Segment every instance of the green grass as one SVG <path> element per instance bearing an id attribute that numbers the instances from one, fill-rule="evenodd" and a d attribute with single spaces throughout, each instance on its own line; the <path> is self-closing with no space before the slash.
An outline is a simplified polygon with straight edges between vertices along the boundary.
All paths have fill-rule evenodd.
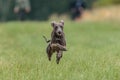
<path id="1" fill-rule="evenodd" d="M 42 37 L 42 35 L 46 35 L 49 39 L 52 28 L 50 25 L 50 22 L 16 22 L 0 23 L 0 80 L 120 80 L 120 23 L 118 22 L 113 21 L 97 22 L 85 22 L 81 23 L 73 22 L 67 22 L 66 20 L 65 25 L 65 29 L 64 29 L 66 36 L 67 43 L 67 47 L 68 51 L 64 53 L 63 57 L 61 60 L 59 65 L 56 64 L 56 57 L 55 53 L 52 57 L 52 61 L 50 62 L 48 61 L 45 49 L 47 45 Z"/>

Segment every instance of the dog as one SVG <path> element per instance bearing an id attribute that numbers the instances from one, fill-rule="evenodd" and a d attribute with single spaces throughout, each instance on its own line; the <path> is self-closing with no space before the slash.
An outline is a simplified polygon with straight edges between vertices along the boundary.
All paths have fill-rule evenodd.
<path id="1" fill-rule="evenodd" d="M 58 23 L 57 24 L 54 20 L 51 24 L 51 25 L 53 28 L 53 30 L 51 34 L 51 40 L 46 40 L 48 39 L 44 36 L 43 36 L 45 40 L 48 44 L 47 49 L 46 47 L 46 51 L 48 58 L 48 60 L 51 61 L 52 54 L 56 52 L 57 52 L 56 57 L 56 63 L 59 64 L 59 62 L 62 57 L 63 51 L 67 51 L 66 46 L 66 44 L 65 35 L 63 31 L 64 25 L 64 21 L 62 20 Z"/>

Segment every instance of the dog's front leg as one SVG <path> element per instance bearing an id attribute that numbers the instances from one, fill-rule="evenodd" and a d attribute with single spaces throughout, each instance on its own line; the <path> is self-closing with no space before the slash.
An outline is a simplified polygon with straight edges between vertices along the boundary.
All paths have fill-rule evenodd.
<path id="1" fill-rule="evenodd" d="M 66 46 L 61 45 L 57 43 L 57 47 L 61 50 L 63 51 L 67 51 Z"/>
<path id="2" fill-rule="evenodd" d="M 66 47 L 61 45 L 57 43 L 52 43 L 51 46 L 53 49 L 58 49 L 63 51 L 67 51 Z"/>

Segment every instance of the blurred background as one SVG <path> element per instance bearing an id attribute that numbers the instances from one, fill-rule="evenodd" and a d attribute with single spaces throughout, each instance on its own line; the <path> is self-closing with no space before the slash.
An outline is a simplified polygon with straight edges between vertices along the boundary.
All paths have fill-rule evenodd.
<path id="1" fill-rule="evenodd" d="M 120 0 L 50 0 L 52 1 L 44 0 L 0 0 L 0 21 L 7 21 L 16 20 L 20 19 L 21 21 L 21 17 L 24 17 L 24 19 L 31 20 L 42 20 L 40 21 L 48 20 L 54 17 L 61 17 L 67 19 L 74 19 L 76 15 L 78 20 L 80 18 L 89 20 L 92 17 L 94 19 L 100 18 L 101 19 L 101 16 L 105 16 L 103 17 L 102 18 L 118 18 L 119 15 L 119 19 L 120 17 L 120 8 L 119 3 L 120 5 Z M 75 12 L 75 8 L 79 8 L 78 12 L 77 9 Z M 80 8 L 81 6 L 82 8 L 82 9 Z M 114 14 L 115 16 L 113 16 Z M 116 15 L 117 17 L 115 17 Z"/>
<path id="2" fill-rule="evenodd" d="M 120 0 L 0 0 L 0 80 L 120 80 Z M 56 56 L 57 55 L 53 54 L 51 62 L 49 62 L 47 57 L 46 50 L 47 45 L 42 36 L 45 35 L 49 40 L 52 29 L 50 22 L 54 20 L 57 22 L 61 20 L 62 18 L 65 23 L 64 29 L 67 46 L 68 51 L 64 52 L 61 60 L 59 65 L 56 64 Z"/>

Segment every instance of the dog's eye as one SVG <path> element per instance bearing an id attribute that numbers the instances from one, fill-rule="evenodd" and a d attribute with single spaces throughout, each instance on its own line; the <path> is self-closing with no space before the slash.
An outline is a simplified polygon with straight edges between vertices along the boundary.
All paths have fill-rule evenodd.
<path id="1" fill-rule="evenodd" d="M 63 26 L 59 26 L 62 28 L 63 30 Z"/>
<path id="2" fill-rule="evenodd" d="M 59 29 L 57 28 L 59 27 L 55 26 L 55 30 Z"/>

